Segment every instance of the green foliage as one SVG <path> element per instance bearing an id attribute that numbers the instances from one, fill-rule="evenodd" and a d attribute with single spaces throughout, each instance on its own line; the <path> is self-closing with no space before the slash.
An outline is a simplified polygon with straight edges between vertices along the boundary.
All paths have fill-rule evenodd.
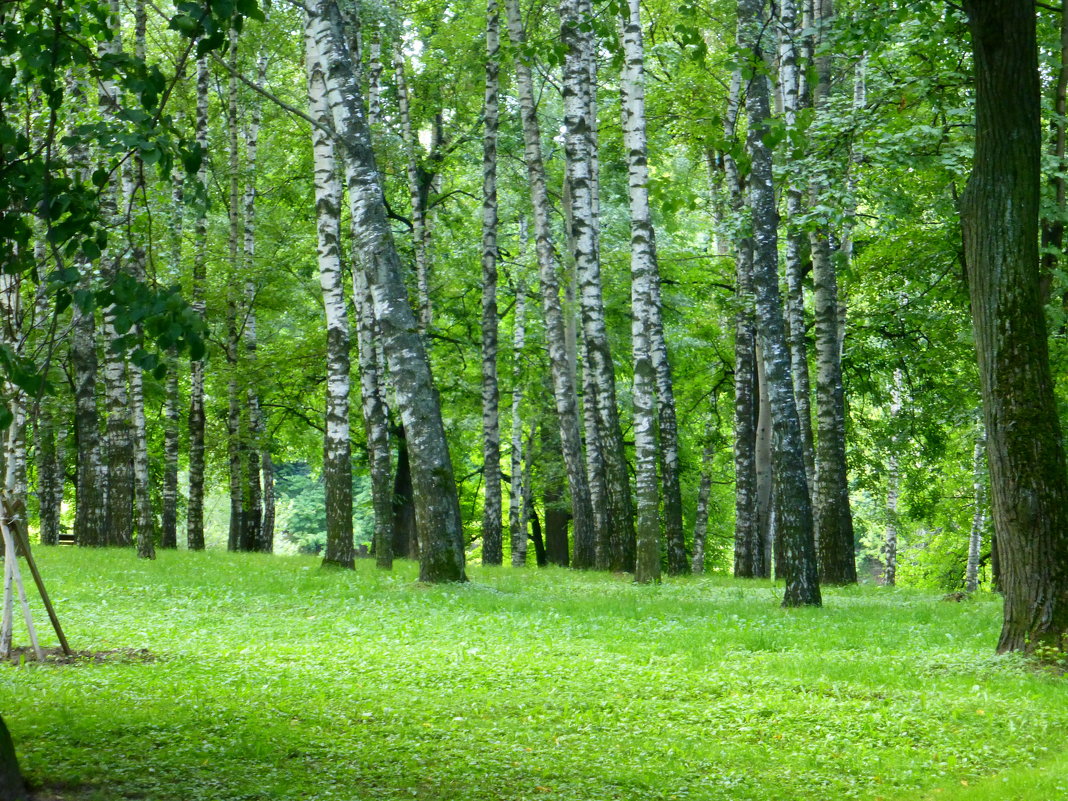
<path id="1" fill-rule="evenodd" d="M 823 801 L 830 797 L 897 800 L 1064 799 L 1068 701 L 1062 679 L 1029 670 L 1018 656 L 992 656 L 1001 605 L 988 594 L 954 605 L 922 592 L 878 588 L 828 589 L 823 610 L 783 611 L 771 583 L 692 578 L 644 588 L 612 576 L 552 570 L 472 569 L 471 584 L 444 588 L 416 585 L 414 565 L 402 561 L 391 575 L 362 560 L 355 571 L 322 571 L 312 558 L 170 552 L 147 564 L 128 552 L 41 548 L 40 559 L 74 648 L 112 653 L 74 666 L 4 666 L 0 703 L 33 786 L 74 798 L 229 801 L 285 798 L 468 801 L 499 799 L 699 798 L 708 801 Z"/>
<path id="2" fill-rule="evenodd" d="M 276 520 L 277 537 L 276 552 L 284 554 L 296 553 L 318 555 L 324 550 L 327 541 L 326 528 L 325 490 L 321 476 L 314 476 L 307 463 L 276 464 L 275 489 L 277 497 Z M 373 512 L 370 495 L 370 481 L 367 475 L 355 474 L 353 478 L 354 540 L 357 547 L 369 548 L 373 538 Z"/>

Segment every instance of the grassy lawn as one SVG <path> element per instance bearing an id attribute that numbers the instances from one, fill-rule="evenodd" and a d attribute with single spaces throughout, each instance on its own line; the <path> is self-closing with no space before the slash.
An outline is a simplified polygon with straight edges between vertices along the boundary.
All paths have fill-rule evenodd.
<path id="1" fill-rule="evenodd" d="M 119 651 L 108 659 L 74 665 L 0 666 L 0 704 L 29 779 L 44 799 L 297 799 L 482 801 L 652 799 L 963 801 L 1055 801 L 1068 798 L 1068 682 L 993 653 L 1001 606 L 992 596 L 955 604 L 921 592 L 868 587 L 825 591 L 824 609 L 783 611 L 772 584 L 715 578 L 672 580 L 659 587 L 638 587 L 619 577 L 554 570 L 473 569 L 467 586 L 427 587 L 415 583 L 415 566 L 401 563 L 392 575 L 361 562 L 355 572 L 322 571 L 311 558 L 163 552 L 155 563 L 139 562 L 131 552 L 37 549 L 72 646 L 85 651 Z"/>

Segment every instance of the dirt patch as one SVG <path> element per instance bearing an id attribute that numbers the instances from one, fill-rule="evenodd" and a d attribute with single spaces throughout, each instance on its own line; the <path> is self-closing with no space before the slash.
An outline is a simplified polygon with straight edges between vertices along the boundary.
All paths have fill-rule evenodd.
<path id="1" fill-rule="evenodd" d="M 140 663 L 157 661 L 157 656 L 146 649 L 117 649 L 98 651 L 74 651 L 69 657 L 59 647 L 43 648 L 45 658 L 44 665 L 71 665 L 93 663 Z M 6 662 L 17 666 L 25 664 L 40 664 L 32 647 L 28 646 L 12 648 L 10 656 Z"/>

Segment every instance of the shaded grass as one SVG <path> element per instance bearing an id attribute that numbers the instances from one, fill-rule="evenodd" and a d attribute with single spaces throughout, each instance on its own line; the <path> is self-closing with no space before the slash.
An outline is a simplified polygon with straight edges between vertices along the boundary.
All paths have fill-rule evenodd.
<path id="1" fill-rule="evenodd" d="M 929 594 L 883 588 L 828 589 L 823 610 L 782 610 L 772 583 L 695 577 L 642 588 L 621 577 L 554 570 L 473 569 L 467 586 L 429 587 L 417 584 L 414 564 L 384 575 L 365 561 L 354 571 L 322 571 L 310 558 L 163 552 L 155 563 L 139 562 L 131 552 L 41 549 L 40 559 L 74 648 L 94 651 L 147 648 L 155 661 L 105 661 L 66 666 L 0 667 L 0 704 L 30 781 L 56 799 L 425 799 L 438 801 L 646 799 L 819 800 L 834 798 L 905 799 L 1068 799 L 1063 776 L 1068 745 L 1068 697 L 1065 680 L 1032 671 L 1017 658 L 993 656 L 1001 604 L 991 597 L 950 605 Z"/>

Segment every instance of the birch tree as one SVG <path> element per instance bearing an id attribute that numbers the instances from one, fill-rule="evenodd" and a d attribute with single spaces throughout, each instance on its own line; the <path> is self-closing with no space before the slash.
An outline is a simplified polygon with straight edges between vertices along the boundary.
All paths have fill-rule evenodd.
<path id="1" fill-rule="evenodd" d="M 397 400 L 398 411 L 406 431 L 411 459 L 415 507 L 420 543 L 420 579 L 426 581 L 465 581 L 462 523 L 452 466 L 436 391 L 431 378 L 428 356 L 407 300 L 398 256 L 387 220 L 383 194 L 353 65 L 346 48 L 340 13 L 332 0 L 318 0 L 310 7 L 315 45 L 324 67 L 327 100 L 336 133 L 344 146 L 345 171 L 354 242 L 373 297 L 375 313 Z"/>
<path id="2" fill-rule="evenodd" d="M 570 374 L 564 336 L 564 323 L 560 301 L 556 259 L 551 234 L 550 211 L 541 146 L 541 134 L 535 106 L 533 80 L 525 42 L 526 36 L 517 0 L 506 0 L 507 23 L 511 42 L 516 54 L 515 60 L 516 78 L 524 140 L 524 156 L 532 198 L 536 249 L 541 287 L 542 310 L 545 323 L 555 406 L 560 428 L 561 442 L 573 512 L 574 538 L 573 566 L 590 569 L 594 563 L 593 523 L 588 481 L 583 460 L 578 410 L 575 398 L 575 388 Z"/>
<path id="3" fill-rule="evenodd" d="M 499 13 L 497 0 L 487 0 L 486 44 L 487 48 L 484 106 L 482 229 L 482 367 L 481 397 L 482 401 L 484 509 L 482 529 L 483 564 L 498 565 L 503 561 L 502 500 L 498 377 L 497 372 L 498 328 L 497 293 L 498 273 L 498 250 L 497 153 L 499 114 L 499 76 L 500 64 Z"/>
<path id="4" fill-rule="evenodd" d="M 331 126 L 330 115 L 325 100 L 325 80 L 315 43 L 311 17 L 305 17 L 306 69 L 310 113 L 317 125 L 312 131 L 315 179 L 315 192 L 319 275 L 326 321 L 327 356 L 326 413 L 323 465 L 323 480 L 325 485 L 327 538 L 323 564 L 354 568 L 352 480 L 349 423 L 349 328 L 343 288 L 340 249 L 340 235 L 342 195 L 333 142 L 328 133 Z"/>
<path id="5" fill-rule="evenodd" d="M 784 606 L 819 605 L 821 600 L 814 546 L 812 514 L 805 474 L 800 427 L 794 395 L 778 279 L 776 214 L 771 152 L 767 143 L 766 131 L 770 115 L 768 82 L 759 68 L 763 63 L 766 44 L 760 22 L 763 16 L 763 0 L 738 0 L 738 39 L 740 54 L 753 69 L 746 96 L 748 124 L 747 149 L 751 163 L 749 194 L 754 236 L 753 263 L 753 281 L 758 335 L 770 401 L 774 443 L 774 480 L 779 502 L 775 505 L 785 557 L 785 584 Z"/>

